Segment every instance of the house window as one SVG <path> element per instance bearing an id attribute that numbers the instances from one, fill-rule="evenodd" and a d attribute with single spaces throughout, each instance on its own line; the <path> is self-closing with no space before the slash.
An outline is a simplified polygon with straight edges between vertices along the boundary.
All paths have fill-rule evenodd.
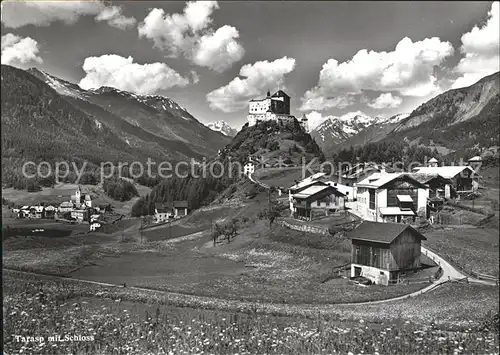
<path id="1" fill-rule="evenodd" d="M 369 209 L 374 210 L 375 210 L 375 191 L 374 189 L 370 189 L 369 192 Z"/>

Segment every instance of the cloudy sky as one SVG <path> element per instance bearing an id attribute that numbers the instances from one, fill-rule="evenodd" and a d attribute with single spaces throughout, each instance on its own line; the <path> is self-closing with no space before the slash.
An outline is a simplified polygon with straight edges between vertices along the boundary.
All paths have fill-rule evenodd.
<path id="1" fill-rule="evenodd" d="M 204 123 L 222 119 L 237 129 L 246 122 L 248 100 L 264 95 L 267 90 L 284 89 L 292 98 L 292 114 L 300 118 L 305 113 L 317 124 L 330 115 L 339 116 L 355 112 L 388 117 L 394 114 L 408 112 L 435 95 L 451 88 L 467 86 L 487 75 L 499 71 L 499 2 L 492 2 L 292 2 L 150 2 L 48 1 L 14 2 L 2 1 L 2 23 L 1 62 L 22 68 L 36 67 L 86 88 L 109 86 L 142 94 L 158 94 L 171 97 Z"/>

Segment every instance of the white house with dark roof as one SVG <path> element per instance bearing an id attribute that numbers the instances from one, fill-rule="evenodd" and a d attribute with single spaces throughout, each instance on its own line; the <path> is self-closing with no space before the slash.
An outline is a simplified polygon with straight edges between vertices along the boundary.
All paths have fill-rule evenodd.
<path id="1" fill-rule="evenodd" d="M 292 213 L 294 217 L 308 220 L 312 220 L 316 217 L 329 215 L 331 213 L 344 210 L 345 206 L 345 195 L 340 192 L 335 188 L 325 183 L 315 185 L 311 185 L 299 192 L 292 194 L 292 199 L 291 203 L 292 209 Z"/>
<path id="2" fill-rule="evenodd" d="M 429 190 L 428 186 L 411 177 L 410 174 L 400 173 L 375 173 L 356 184 L 357 191 L 356 212 L 362 219 L 369 221 L 380 222 L 411 223 L 415 221 L 418 216 L 426 217 L 427 213 L 427 199 L 429 196 Z"/>

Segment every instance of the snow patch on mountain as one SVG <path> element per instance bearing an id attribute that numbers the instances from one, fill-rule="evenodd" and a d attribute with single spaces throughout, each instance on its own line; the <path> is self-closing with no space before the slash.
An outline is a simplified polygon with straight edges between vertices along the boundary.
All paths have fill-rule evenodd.
<path id="1" fill-rule="evenodd" d="M 225 121 L 219 120 L 221 121 L 212 122 L 207 124 L 207 127 L 214 131 L 220 132 L 221 133 L 227 136 L 233 137 L 237 134 L 237 130 L 228 125 Z"/>

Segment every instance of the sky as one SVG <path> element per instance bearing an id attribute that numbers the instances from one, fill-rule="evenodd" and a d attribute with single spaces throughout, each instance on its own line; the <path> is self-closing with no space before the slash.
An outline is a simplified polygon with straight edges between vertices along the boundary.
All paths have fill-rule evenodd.
<path id="1" fill-rule="evenodd" d="M 348 116 L 361 113 L 371 116 L 389 117 L 399 113 L 408 113 L 427 100 L 447 90 L 471 85 L 486 75 L 499 71 L 499 2 L 465 2 L 403 2 L 359 2 L 323 1 L 319 2 L 261 1 L 206 1 L 190 2 L 132 1 L 112 2 L 90 1 L 2 1 L 2 25 L 1 62 L 24 69 L 36 67 L 68 81 L 75 82 L 85 89 L 109 86 L 139 94 L 160 95 L 172 98 L 203 123 L 221 120 L 238 129 L 247 121 L 248 100 L 265 96 L 266 91 L 282 89 L 291 96 L 291 113 L 299 118 L 306 114 L 313 128 L 329 117 Z"/>

